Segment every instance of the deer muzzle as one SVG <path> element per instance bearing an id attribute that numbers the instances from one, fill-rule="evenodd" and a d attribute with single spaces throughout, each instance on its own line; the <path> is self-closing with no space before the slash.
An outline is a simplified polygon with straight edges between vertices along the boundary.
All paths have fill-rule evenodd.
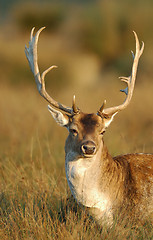
<path id="1" fill-rule="evenodd" d="M 92 141 L 84 141 L 81 146 L 81 153 L 85 156 L 89 156 L 89 157 L 95 154 L 96 150 L 96 146 L 94 142 Z"/>

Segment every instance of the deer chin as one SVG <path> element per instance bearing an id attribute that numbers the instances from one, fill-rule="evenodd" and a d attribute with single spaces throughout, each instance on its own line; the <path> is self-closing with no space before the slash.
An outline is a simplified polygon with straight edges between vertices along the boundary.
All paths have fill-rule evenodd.
<path id="1" fill-rule="evenodd" d="M 96 153 L 92 154 L 82 154 L 83 158 L 87 159 L 92 158 L 94 157 Z"/>

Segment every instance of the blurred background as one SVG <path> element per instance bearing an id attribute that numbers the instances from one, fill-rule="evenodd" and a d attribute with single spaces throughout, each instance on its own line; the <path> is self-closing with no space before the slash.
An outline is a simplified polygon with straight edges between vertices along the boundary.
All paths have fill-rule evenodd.
<path id="1" fill-rule="evenodd" d="M 58 127 L 51 118 L 47 110 L 47 105 L 43 99 L 38 94 L 34 80 L 24 53 L 25 44 L 28 45 L 31 30 L 34 25 L 37 31 L 41 26 L 46 26 L 46 29 L 41 33 L 38 48 L 40 72 L 54 64 L 59 68 L 55 69 L 46 76 L 46 83 L 49 94 L 57 100 L 67 105 L 71 105 L 72 97 L 75 93 L 78 106 L 85 112 L 96 112 L 105 98 L 107 101 L 107 107 L 120 104 L 124 101 L 125 95 L 118 91 L 126 86 L 117 78 L 120 76 L 129 76 L 131 71 L 132 61 L 131 50 L 135 51 L 135 42 L 132 30 L 136 31 L 140 40 L 145 42 L 145 49 L 140 61 L 137 77 L 136 85 L 132 102 L 128 108 L 117 116 L 106 134 L 106 141 L 112 154 L 124 153 L 133 151 L 148 152 L 153 152 L 152 144 L 153 138 L 153 112 L 152 114 L 153 94 L 153 4 L 153 0 L 129 0 L 125 1 L 119 0 L 116 1 L 112 0 L 85 0 L 81 1 L 77 0 L 49 0 L 39 1 L 7 0 L 0 3 L 0 117 L 0 152 L 3 157 L 9 155 L 14 156 L 18 155 L 20 159 L 25 156 L 29 156 L 34 149 L 35 144 L 38 145 L 38 138 L 43 147 L 42 154 L 49 151 L 53 154 L 59 154 L 64 162 L 64 142 L 67 132 Z M 43 142 L 50 145 L 44 149 Z"/>

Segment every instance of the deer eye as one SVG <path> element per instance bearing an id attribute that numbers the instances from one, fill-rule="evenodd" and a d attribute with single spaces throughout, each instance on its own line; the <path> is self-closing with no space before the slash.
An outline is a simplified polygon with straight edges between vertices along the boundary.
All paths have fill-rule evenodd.
<path id="1" fill-rule="evenodd" d="M 70 128 L 70 132 L 74 135 L 72 136 L 77 136 L 78 132 L 76 129 L 72 128 L 71 130 Z"/>

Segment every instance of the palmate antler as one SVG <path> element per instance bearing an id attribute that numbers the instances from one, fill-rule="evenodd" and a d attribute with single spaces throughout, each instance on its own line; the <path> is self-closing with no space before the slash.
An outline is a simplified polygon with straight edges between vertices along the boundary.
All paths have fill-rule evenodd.
<path id="1" fill-rule="evenodd" d="M 133 94 L 135 83 L 136 76 L 139 59 L 143 52 L 144 48 L 144 42 L 142 42 L 142 45 L 140 49 L 140 46 L 139 41 L 136 33 L 133 31 L 135 37 L 136 43 L 136 52 L 134 56 L 134 53 L 132 51 L 133 61 L 132 71 L 131 76 L 127 77 L 120 77 L 121 81 L 127 83 L 127 87 L 123 90 L 120 90 L 120 91 L 125 93 L 126 94 L 126 98 L 124 102 L 121 105 L 109 108 L 104 109 L 106 102 L 105 100 L 104 102 L 99 111 L 98 110 L 98 115 L 103 116 L 111 116 L 116 113 L 126 108 L 129 104 L 131 100 Z"/>
<path id="2" fill-rule="evenodd" d="M 29 46 L 30 47 L 25 46 L 25 53 L 30 66 L 31 70 L 34 75 L 38 91 L 39 91 L 40 95 L 46 99 L 50 104 L 50 105 L 67 113 L 71 115 L 75 114 L 79 112 L 79 110 L 76 106 L 75 101 L 75 96 L 73 96 L 73 99 L 72 108 L 66 106 L 56 101 L 46 92 L 45 85 L 45 76 L 48 72 L 54 68 L 56 68 L 58 67 L 54 65 L 50 67 L 46 70 L 40 75 L 38 64 L 37 47 L 39 36 L 42 31 L 45 27 L 41 27 L 43 28 L 39 29 L 35 35 L 35 36 L 33 35 L 34 31 L 35 28 L 32 29 L 30 37 Z"/>

